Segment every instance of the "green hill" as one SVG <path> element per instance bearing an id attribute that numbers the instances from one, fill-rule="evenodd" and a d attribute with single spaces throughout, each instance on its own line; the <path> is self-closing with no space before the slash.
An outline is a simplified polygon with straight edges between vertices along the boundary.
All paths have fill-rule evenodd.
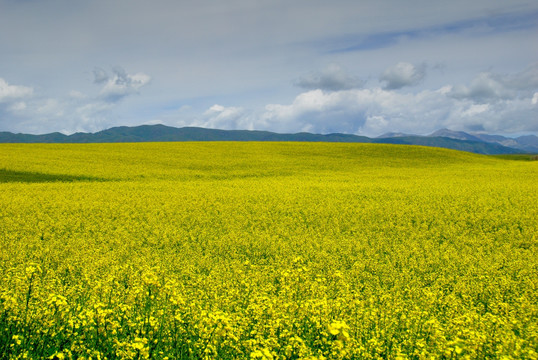
<path id="1" fill-rule="evenodd" d="M 386 143 L 417 145 L 447 148 L 483 154 L 511 154 L 525 152 L 520 149 L 516 149 L 493 143 L 463 140 L 446 137 L 429 137 L 413 136 L 378 138 L 373 139 L 369 137 L 338 133 L 328 134 L 314 134 L 305 132 L 292 134 L 283 134 L 266 131 L 224 130 L 189 127 L 178 128 L 161 125 L 144 125 L 134 127 L 120 126 L 94 133 L 77 133 L 70 135 L 66 135 L 59 133 L 53 133 L 41 135 L 17 134 L 6 132 L 0 132 L 0 143 L 105 143 L 128 142 L 166 142 L 189 141 L 288 141 L 311 142 Z"/>

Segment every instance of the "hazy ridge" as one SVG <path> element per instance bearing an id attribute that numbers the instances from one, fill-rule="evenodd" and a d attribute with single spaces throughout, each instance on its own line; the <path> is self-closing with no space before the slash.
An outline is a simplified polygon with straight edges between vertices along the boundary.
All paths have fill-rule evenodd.
<path id="1" fill-rule="evenodd" d="M 291 141 L 314 142 L 381 143 L 419 145 L 446 148 L 482 154 L 508 154 L 534 152 L 538 152 L 538 137 L 533 135 L 517 137 L 513 139 L 497 135 L 471 134 L 443 129 L 426 136 L 397 133 L 388 133 L 376 138 L 348 134 L 336 133 L 323 135 L 304 132 L 291 134 L 284 134 L 266 131 L 234 130 L 223 130 L 194 127 L 176 128 L 158 124 L 159 125 L 144 125 L 132 127 L 124 126 L 112 128 L 94 133 L 75 133 L 71 135 L 67 135 L 57 132 L 40 135 L 36 135 L 6 132 L 0 132 L 0 143 L 104 143 L 127 142 L 161 142 L 192 141 Z"/>

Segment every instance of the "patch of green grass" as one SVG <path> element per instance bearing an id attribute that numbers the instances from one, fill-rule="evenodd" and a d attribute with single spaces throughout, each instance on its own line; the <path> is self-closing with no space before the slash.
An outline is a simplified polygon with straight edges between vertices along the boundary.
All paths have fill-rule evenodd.
<path id="1" fill-rule="evenodd" d="M 534 161 L 538 160 L 538 154 L 503 154 L 501 155 L 492 155 L 492 156 L 497 158 L 509 160 L 530 161 Z"/>
<path id="2" fill-rule="evenodd" d="M 86 176 L 78 176 L 59 174 L 48 174 L 36 172 L 15 171 L 6 169 L 0 169 L 0 183 L 12 183 L 16 182 L 25 183 L 33 183 L 56 182 L 64 182 L 87 181 L 104 181 L 104 179 Z"/>

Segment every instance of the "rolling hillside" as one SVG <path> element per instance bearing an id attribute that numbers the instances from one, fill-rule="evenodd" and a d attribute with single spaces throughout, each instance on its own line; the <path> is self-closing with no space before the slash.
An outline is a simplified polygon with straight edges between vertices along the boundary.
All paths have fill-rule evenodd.
<path id="1" fill-rule="evenodd" d="M 93 144 L 0 144 L 0 354 L 0 358 L 57 359 L 245 359 L 330 359 L 334 360 L 419 358 L 454 359 L 535 358 L 538 262 L 537 162 L 513 161 L 448 149 L 387 144 L 276 142 L 146 142 Z"/>

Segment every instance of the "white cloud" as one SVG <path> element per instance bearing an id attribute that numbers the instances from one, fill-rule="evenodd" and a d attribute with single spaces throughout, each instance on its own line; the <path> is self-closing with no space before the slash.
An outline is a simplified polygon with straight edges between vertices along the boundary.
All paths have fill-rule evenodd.
<path id="1" fill-rule="evenodd" d="M 113 109 L 114 104 L 98 101 L 93 101 L 89 102 L 83 102 L 78 104 L 73 108 L 71 108 L 72 118 L 76 120 L 66 119 L 62 132 L 66 133 L 79 132 L 94 132 L 113 126 L 110 123 L 109 115 Z"/>
<path id="2" fill-rule="evenodd" d="M 30 96 L 33 94 L 33 88 L 24 86 L 16 85 L 11 85 L 6 82 L 3 78 L 0 78 L 0 102 L 7 102 L 16 100 Z"/>
<path id="3" fill-rule="evenodd" d="M 106 101 L 115 102 L 129 95 L 138 93 L 138 90 L 150 82 L 151 77 L 143 73 L 129 74 L 124 71 L 121 67 L 115 67 L 113 70 L 113 77 L 103 76 L 103 74 L 95 75 L 95 71 L 94 74 L 96 79 L 95 82 L 100 83 L 105 83 L 105 84 L 100 93 L 100 97 Z"/>
<path id="4" fill-rule="evenodd" d="M 11 131 L 35 133 L 46 133 L 56 131 L 67 133 L 78 131 L 97 131 L 116 125 L 126 125 L 116 115 L 117 109 L 122 106 L 119 100 L 124 99 L 130 95 L 137 94 L 142 87 L 149 83 L 150 77 L 143 73 L 129 74 L 119 67 L 115 67 L 110 77 L 105 72 L 94 71 L 94 83 L 102 84 L 100 91 L 92 95 L 85 94 L 78 90 L 71 90 L 62 97 L 52 97 L 42 93 L 35 94 L 32 87 L 10 85 L 4 80 L 0 78 L 0 116 L 0 129 Z"/>
<path id="5" fill-rule="evenodd" d="M 11 112 L 16 113 L 24 111 L 27 107 L 26 103 L 23 101 L 19 101 L 12 104 L 8 107 L 8 110 Z"/>
<path id="6" fill-rule="evenodd" d="M 263 125 L 269 129 L 274 129 L 281 132 L 297 132 L 302 131 L 307 128 L 315 132 L 327 133 L 334 132 L 345 132 L 352 133 L 356 132 L 362 123 L 362 114 L 366 111 L 365 102 L 365 98 L 371 96 L 371 90 L 366 89 L 360 90 L 358 89 L 346 90 L 335 92 L 325 92 L 319 89 L 306 92 L 298 95 L 290 105 L 272 104 L 267 105 L 264 112 L 260 115 L 260 119 Z"/>
<path id="7" fill-rule="evenodd" d="M 83 93 L 79 91 L 75 90 L 73 90 L 68 93 L 69 97 L 75 99 L 84 99 L 88 97 Z"/>
<path id="8" fill-rule="evenodd" d="M 478 102 L 482 102 L 490 100 L 503 99 L 509 99 L 514 97 L 515 93 L 504 85 L 497 76 L 490 73 L 481 73 L 470 82 L 469 86 L 461 85 L 454 87 L 450 95 L 456 98 L 462 99 L 467 98 Z"/>
<path id="9" fill-rule="evenodd" d="M 528 67 L 524 70 L 513 75 L 498 75 L 500 81 L 508 87 L 516 90 L 529 91 L 535 91 L 538 87 L 538 61 Z"/>
<path id="10" fill-rule="evenodd" d="M 220 123 L 224 124 L 235 121 L 243 116 L 245 112 L 244 108 L 238 107 L 225 107 L 221 105 L 215 104 L 208 109 L 204 114 L 204 118 L 207 124 L 211 124 L 213 128 Z M 226 127 L 229 128 L 229 126 Z"/>
<path id="11" fill-rule="evenodd" d="M 404 62 L 400 62 L 395 65 L 386 69 L 380 77 L 380 81 L 385 83 L 384 88 L 387 89 L 399 89 L 408 86 L 418 85 L 424 79 L 426 72 L 426 66 L 423 64 L 419 66 L 416 66 L 410 63 Z"/>
<path id="12" fill-rule="evenodd" d="M 302 88 L 311 90 L 314 89 L 319 89 L 329 91 L 349 90 L 349 89 L 361 87 L 365 82 L 355 76 L 350 75 L 346 70 L 335 64 L 331 64 L 325 69 L 319 72 L 312 72 L 301 77 L 294 82 L 294 85 Z"/>
<path id="13" fill-rule="evenodd" d="M 469 99 L 478 102 L 483 102 L 504 100 L 520 98 L 532 97 L 535 90 L 538 86 L 538 63 L 534 63 L 523 71 L 513 74 L 501 74 L 490 72 L 484 72 L 479 74 L 471 81 L 469 85 L 459 85 L 453 88 L 450 95 L 456 98 L 463 99 Z"/>
<path id="14" fill-rule="evenodd" d="M 451 85 L 444 85 L 435 90 L 409 91 L 395 91 L 378 87 L 335 91 L 311 90 L 300 93 L 289 103 L 272 103 L 259 110 L 247 110 L 242 107 L 227 107 L 220 105 L 213 105 L 200 116 L 193 115 L 193 109 L 189 109 L 189 115 L 177 113 L 179 126 L 187 125 L 226 129 L 254 129 L 290 133 L 305 131 L 320 133 L 342 132 L 374 136 L 391 131 L 421 134 L 430 133 L 440 128 L 450 128 L 456 130 L 498 133 L 530 132 L 537 131 L 538 125 L 535 120 L 538 116 L 538 93 L 532 93 L 527 96 L 522 93 L 516 97 L 477 102 L 468 97 L 453 97 L 455 87 Z M 505 76 L 512 80 L 515 76 Z"/>
<path id="15" fill-rule="evenodd" d="M 43 115 L 49 117 L 56 117 L 58 118 L 63 116 L 64 114 L 64 108 L 60 102 L 58 100 L 54 99 L 46 99 L 42 104 L 38 106 L 36 110 L 37 114 Z"/>
<path id="16" fill-rule="evenodd" d="M 386 132 L 387 128 L 389 128 L 390 122 L 382 116 L 380 115 L 372 115 L 367 117 L 363 126 L 363 129 L 367 129 L 367 131 L 373 134 L 381 134 L 385 132 Z"/>
<path id="17" fill-rule="evenodd" d="M 221 105 L 215 104 L 203 113 L 202 117 L 197 119 L 194 123 L 195 126 L 220 129 L 241 129 L 254 130 L 254 124 L 251 112 L 241 107 L 225 107 Z"/>
<path id="18" fill-rule="evenodd" d="M 441 128 L 448 128 L 467 131 L 484 131 L 497 133 L 526 132 L 537 131 L 538 125 L 535 120 L 538 116 L 538 109 L 532 106 L 530 98 L 510 99 L 489 103 L 476 103 L 470 99 L 450 97 L 450 87 L 445 86 L 435 90 L 426 90 L 415 93 L 397 92 L 379 88 L 365 89 L 356 89 L 334 92 L 326 92 L 315 90 L 299 94 L 290 105 L 274 104 L 267 105 L 257 124 L 267 128 L 285 132 L 295 132 L 308 127 L 313 132 L 327 133 L 336 131 L 376 136 L 384 132 L 392 131 L 425 134 Z"/>
<path id="19" fill-rule="evenodd" d="M 313 89 L 299 93 L 290 101 L 277 101 L 254 108 L 247 108 L 241 103 L 236 106 L 179 103 L 175 111 L 158 113 L 151 121 L 177 126 L 199 126 L 208 128 L 266 130 L 281 132 L 295 132 L 306 131 L 318 133 L 345 132 L 375 136 L 390 131 L 425 134 L 441 128 L 469 131 L 483 131 L 492 133 L 537 132 L 538 104 L 537 80 L 538 66 L 534 64 L 522 71 L 506 74 L 490 72 L 481 73 L 462 85 L 445 84 L 432 89 L 400 88 L 396 91 L 387 87 L 351 88 Z M 139 92 L 150 81 L 150 77 L 143 73 L 130 74 L 118 67 L 95 87 L 95 92 L 73 90 L 62 97 L 54 98 L 34 93 L 31 87 L 9 85 L 3 80 L 1 93 L 6 102 L 0 106 L 0 118 L 4 129 L 42 133 L 60 130 L 67 133 L 78 131 L 97 131 L 117 125 L 132 125 L 147 123 L 148 119 L 132 120 L 119 110 L 130 109 L 144 97 L 131 101 L 119 101 Z M 400 72 L 409 75 L 416 72 L 416 66 L 401 66 L 409 71 Z M 319 77 L 317 85 L 329 83 Z M 337 74 L 339 67 L 333 67 L 333 74 Z"/>
<path id="20" fill-rule="evenodd" d="M 490 108 L 489 104 L 472 104 L 472 105 L 461 113 L 463 116 L 468 117 L 476 116 L 485 112 Z"/>
<path id="21" fill-rule="evenodd" d="M 377 90 L 363 89 L 354 89 L 335 92 L 325 92 L 321 90 L 313 90 L 298 95 L 290 105 L 272 104 L 267 105 L 261 117 L 265 126 L 276 129 L 282 132 L 297 132 L 308 127 L 312 131 L 325 133 L 338 131 L 342 132 L 355 133 L 363 126 L 366 113 L 370 105 L 376 105 L 371 100 Z"/>
<path id="22" fill-rule="evenodd" d="M 95 68 L 93 71 L 94 79 L 94 83 L 99 84 L 104 83 L 109 80 L 109 77 L 105 70 L 100 68 Z"/>

